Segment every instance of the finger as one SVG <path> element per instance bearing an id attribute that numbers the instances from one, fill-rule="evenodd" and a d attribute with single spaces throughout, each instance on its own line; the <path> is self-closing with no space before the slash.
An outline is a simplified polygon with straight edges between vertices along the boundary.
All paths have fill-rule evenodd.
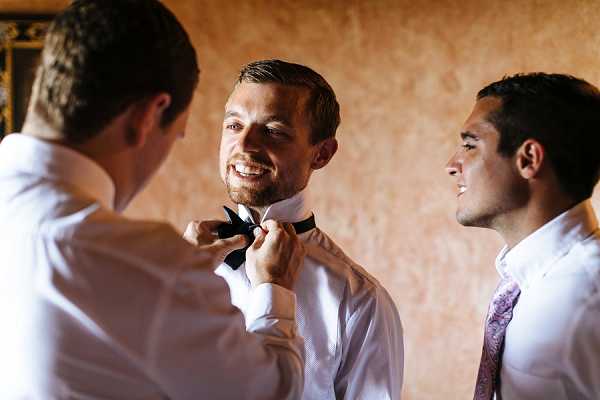
<path id="1" fill-rule="evenodd" d="M 189 223 L 188 224 L 183 234 L 183 238 L 189 242 L 193 244 L 198 244 L 198 226 L 199 222 L 197 221 L 193 221 Z"/>
<path id="2" fill-rule="evenodd" d="M 256 226 L 253 231 L 253 233 L 255 237 L 260 235 L 262 234 L 266 234 L 266 231 L 260 226 Z"/>
<path id="3" fill-rule="evenodd" d="M 296 235 L 296 231 L 292 223 L 282 223 L 283 227 L 283 228 L 291 237 L 295 237 Z"/>
<path id="4" fill-rule="evenodd" d="M 195 220 L 192 221 L 188 223 L 184 232 L 184 234 L 187 233 L 192 233 L 197 232 L 199 221 Z"/>
<path id="5" fill-rule="evenodd" d="M 262 230 L 258 229 L 255 229 L 255 233 L 254 231 L 255 237 L 254 241 L 251 245 L 252 250 L 253 249 L 257 249 L 261 247 L 264 242 L 266 237 L 266 233 Z"/>
<path id="6" fill-rule="evenodd" d="M 214 243 L 218 243 L 222 246 L 227 248 L 236 249 L 240 249 L 247 246 L 249 243 L 248 237 L 245 235 L 236 235 L 226 239 L 219 239 Z"/>
<path id="7" fill-rule="evenodd" d="M 227 222 L 219 220 L 207 220 L 199 223 L 201 229 L 205 230 L 206 232 L 215 233 L 216 233 L 218 227 Z"/>
<path id="8" fill-rule="evenodd" d="M 284 228 L 282 223 L 272 220 L 266 220 L 262 226 L 266 230 L 267 240 L 273 240 L 277 241 L 281 239 L 286 234 L 286 230 Z"/>
<path id="9" fill-rule="evenodd" d="M 243 248 L 247 246 L 249 241 L 245 235 L 237 235 L 230 238 L 216 240 L 213 244 L 213 247 L 219 250 L 232 250 L 239 249 Z"/>
<path id="10" fill-rule="evenodd" d="M 282 229 L 280 223 L 274 220 L 270 219 L 264 221 L 260 224 L 261 228 L 268 232 L 272 230 Z"/>

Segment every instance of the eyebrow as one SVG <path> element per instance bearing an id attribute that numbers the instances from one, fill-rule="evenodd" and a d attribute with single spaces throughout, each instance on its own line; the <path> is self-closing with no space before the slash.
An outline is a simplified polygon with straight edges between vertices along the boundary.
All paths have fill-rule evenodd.
<path id="1" fill-rule="evenodd" d="M 291 126 L 291 124 L 289 120 L 283 117 L 275 115 L 273 115 L 268 117 L 262 122 L 265 124 L 272 122 L 275 122 L 280 123 L 287 126 Z M 231 118 L 229 117 L 241 118 L 242 116 L 239 112 L 230 110 L 232 111 L 227 111 L 224 116 L 224 119 Z"/>
<path id="2" fill-rule="evenodd" d="M 469 131 L 464 131 L 466 132 L 461 132 L 460 135 L 463 140 L 471 139 L 472 140 L 476 140 L 476 141 L 480 139 L 479 136 L 478 136 L 473 133 Z"/>
<path id="3" fill-rule="evenodd" d="M 274 115 L 265 119 L 264 123 L 275 122 L 280 123 L 287 126 L 291 126 L 291 124 L 289 120 L 280 116 Z"/>
<path id="4" fill-rule="evenodd" d="M 234 111 L 227 111 L 225 114 L 224 118 L 235 117 L 239 117 L 241 116 L 238 112 Z"/>

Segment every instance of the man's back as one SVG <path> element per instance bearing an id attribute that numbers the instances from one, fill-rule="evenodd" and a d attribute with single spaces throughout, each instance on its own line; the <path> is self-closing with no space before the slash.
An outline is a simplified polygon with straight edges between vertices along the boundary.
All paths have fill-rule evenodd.
<path id="1" fill-rule="evenodd" d="M 132 393 L 140 393 L 152 399 L 152 392 L 158 398 L 159 390 L 144 374 L 141 364 L 145 347 L 142 342 L 118 343 L 119 336 L 125 340 L 123 332 L 133 328 L 149 328 L 149 322 L 139 317 L 153 314 L 149 306 L 134 315 L 126 316 L 131 304 L 140 296 L 149 295 L 153 289 L 160 294 L 160 280 L 149 281 L 144 294 L 128 290 L 128 278 L 138 279 L 133 274 L 143 275 L 145 271 L 133 271 L 117 254 L 110 256 L 107 252 L 116 235 L 125 235 L 130 243 L 134 244 L 136 224 L 128 223 L 106 210 L 92 197 L 65 181 L 57 181 L 32 171 L 12 169 L 11 160 L 3 159 L 0 174 L 0 202 L 4 205 L 0 210 L 0 252 L 3 256 L 1 273 L 2 293 L 11 301 L 2 303 L 2 314 L 11 313 L 7 321 L 12 328 L 4 333 L 12 339 L 1 343 L 9 353 L 11 362 L 4 365 L 5 373 L 21 381 L 7 380 L 8 385 L 21 384 L 21 390 L 32 388 L 39 398 L 50 395 L 62 398 L 93 391 L 97 396 L 138 398 Z M 88 172 L 87 179 L 99 179 L 90 186 L 101 190 L 107 187 L 102 180 L 102 175 Z M 110 312 L 102 309 L 109 299 L 124 304 Z M 120 225 L 119 229 L 106 236 L 106 231 Z M 123 393 L 124 388 L 131 388 L 133 392 Z M 68 385 L 63 379 L 78 383 Z M 100 360 L 91 364 L 91 357 Z"/>

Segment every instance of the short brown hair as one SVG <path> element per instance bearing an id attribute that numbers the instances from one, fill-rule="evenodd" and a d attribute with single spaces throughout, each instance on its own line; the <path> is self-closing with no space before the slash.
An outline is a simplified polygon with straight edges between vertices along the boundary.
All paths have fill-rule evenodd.
<path id="1" fill-rule="evenodd" d="M 487 86 L 479 91 L 477 98 L 496 97 L 502 101 L 501 106 L 488 117 L 500 134 L 498 152 L 507 157 L 511 157 L 525 140 L 531 138 L 540 142 L 544 147 L 562 190 L 575 201 L 579 202 L 592 196 L 594 188 L 600 177 L 600 92 L 596 87 L 581 79 L 566 74 L 550 74 L 538 72 L 508 76 Z"/>
<path id="2" fill-rule="evenodd" d="M 237 79 L 237 84 L 244 82 L 253 83 L 275 83 L 285 85 L 306 87 L 311 92 L 307 107 L 311 120 L 311 143 L 314 144 L 330 137 L 334 137 L 340 122 L 340 115 L 339 106 L 334 91 L 324 78 L 313 70 L 303 65 L 291 63 L 276 59 L 251 62 L 242 68 Z"/>
<path id="3" fill-rule="evenodd" d="M 163 125 L 169 124 L 190 104 L 199 76 L 196 54 L 187 34 L 175 16 L 157 0 L 76 0 L 63 12 L 57 16 L 49 28 L 35 80 L 32 99 L 35 112 L 51 126 L 62 133 L 66 141 L 72 143 L 82 143 L 94 136 L 104 127 L 130 105 L 148 96 L 163 92 L 171 95 L 171 103 L 162 120 Z"/>

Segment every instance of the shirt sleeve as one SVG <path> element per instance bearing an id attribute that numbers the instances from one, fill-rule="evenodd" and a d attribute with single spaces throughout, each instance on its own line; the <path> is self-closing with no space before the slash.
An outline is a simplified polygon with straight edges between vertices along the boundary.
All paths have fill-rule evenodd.
<path id="1" fill-rule="evenodd" d="M 199 296 L 195 296 L 184 290 L 184 296 L 177 293 L 177 287 L 169 295 L 169 305 L 164 308 L 159 325 L 160 336 L 152 347 L 155 351 L 151 358 L 154 369 L 166 393 L 173 399 L 231 399 L 235 398 L 254 399 L 299 399 L 302 394 L 304 367 L 303 340 L 297 333 L 295 314 L 296 299 L 294 293 L 277 285 L 267 284 L 260 285 L 251 291 L 249 300 L 250 312 L 246 322 L 240 311 L 228 302 L 228 289 L 224 281 L 209 270 L 206 274 Z"/>
<path id="2" fill-rule="evenodd" d="M 351 313 L 342 336 L 343 346 L 342 360 L 335 382 L 335 392 L 338 399 L 352 399 L 399 400 L 401 396 L 401 391 L 403 379 L 403 364 L 404 358 L 402 325 L 396 308 L 392 300 L 384 289 L 380 287 L 375 287 L 359 300 L 353 313 Z"/>
<path id="3" fill-rule="evenodd" d="M 229 290 L 225 281 L 214 273 L 211 256 L 186 243 L 176 232 L 159 225 L 132 230 L 128 224 L 127 231 L 113 229 L 106 238 L 88 242 L 69 252 L 79 267 L 77 280 L 85 292 L 77 296 L 79 309 L 94 318 L 94 326 L 100 327 L 102 335 L 123 360 L 130 362 L 161 393 L 172 400 L 225 399 L 296 399 L 301 397 L 304 380 L 303 338 L 297 334 L 294 293 L 279 286 L 270 284 L 259 285 L 250 295 L 253 315 L 247 330 L 243 314 L 230 303 Z M 142 377 L 130 375 L 131 386 L 135 386 Z M 115 242 L 124 244 L 118 247 Z"/>
<path id="4" fill-rule="evenodd" d="M 579 310 L 574 319 L 573 331 L 569 338 L 565 347 L 565 374 L 567 383 L 565 389 L 568 393 L 568 398 L 589 399 L 600 399 L 600 296 L 597 294 L 588 300 L 586 306 Z"/>
<path id="5" fill-rule="evenodd" d="M 256 333 L 263 333 L 283 338 L 288 337 L 293 337 L 297 334 L 296 325 L 296 296 L 293 292 L 275 284 L 264 283 L 250 290 L 250 298 L 247 312 L 246 323 L 248 331 Z"/>

